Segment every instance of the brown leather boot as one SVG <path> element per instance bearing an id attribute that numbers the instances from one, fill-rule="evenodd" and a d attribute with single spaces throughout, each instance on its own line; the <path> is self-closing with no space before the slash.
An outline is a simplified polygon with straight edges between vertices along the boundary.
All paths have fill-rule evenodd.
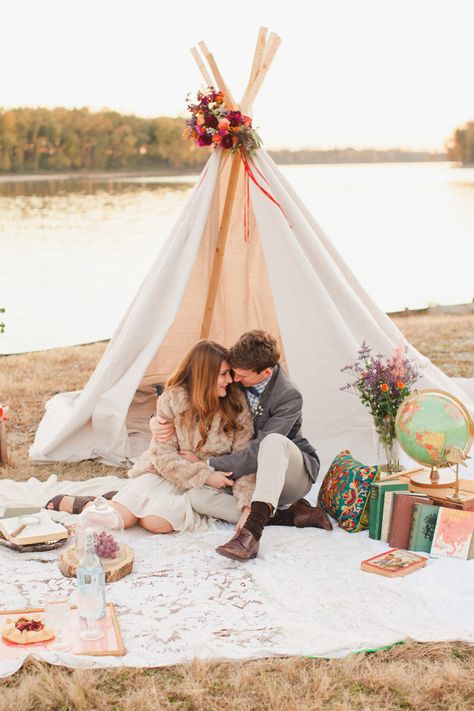
<path id="1" fill-rule="evenodd" d="M 276 511 L 274 516 L 268 521 L 267 526 L 272 525 L 321 528 L 328 531 L 333 529 L 332 524 L 327 514 L 319 507 L 313 507 L 304 499 L 300 499 L 288 508 Z"/>
<path id="2" fill-rule="evenodd" d="M 226 544 L 220 546 L 215 550 L 221 555 L 242 561 L 256 557 L 259 549 L 259 541 L 263 532 L 264 528 L 270 517 L 272 512 L 272 506 L 266 502 L 253 501 L 251 504 L 250 513 L 245 524 L 239 533 L 235 534 L 231 540 Z"/>
<path id="3" fill-rule="evenodd" d="M 217 547 L 216 550 L 220 555 L 240 561 L 248 560 L 256 557 L 259 549 L 259 543 L 250 531 L 243 527 L 239 532 L 235 534 L 229 542 Z"/>

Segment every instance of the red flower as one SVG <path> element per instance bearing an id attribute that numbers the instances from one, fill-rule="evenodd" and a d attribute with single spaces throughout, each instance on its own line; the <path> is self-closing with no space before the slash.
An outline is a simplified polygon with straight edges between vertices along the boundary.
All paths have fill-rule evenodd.
<path id="1" fill-rule="evenodd" d="M 384 393 L 388 392 L 389 388 L 388 384 L 386 383 L 382 383 L 380 386 L 381 391 Z"/>
<path id="2" fill-rule="evenodd" d="M 232 136 L 228 134 L 224 136 L 223 135 L 221 143 L 222 147 L 228 149 L 233 147 L 233 143 Z"/>
<path id="3" fill-rule="evenodd" d="M 242 113 L 239 111 L 230 111 L 227 117 L 229 121 L 231 126 L 240 126 L 242 123 Z"/>
<path id="4" fill-rule="evenodd" d="M 212 136 L 206 133 L 201 135 L 198 141 L 199 145 L 202 146 L 208 146 L 212 144 Z"/>
<path id="5" fill-rule="evenodd" d="M 218 121 L 217 117 L 213 114 L 209 113 L 205 115 L 205 123 L 207 127 L 213 128 L 217 128 L 218 126 Z"/>

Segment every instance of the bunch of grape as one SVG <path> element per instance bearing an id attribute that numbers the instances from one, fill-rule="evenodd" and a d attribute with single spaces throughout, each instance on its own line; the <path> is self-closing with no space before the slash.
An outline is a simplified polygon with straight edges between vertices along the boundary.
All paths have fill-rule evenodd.
<path id="1" fill-rule="evenodd" d="M 95 534 L 95 551 L 97 555 L 103 558 L 109 558 L 114 559 L 117 557 L 117 553 L 119 546 L 117 542 L 111 534 L 107 534 L 104 530 L 99 534 Z"/>

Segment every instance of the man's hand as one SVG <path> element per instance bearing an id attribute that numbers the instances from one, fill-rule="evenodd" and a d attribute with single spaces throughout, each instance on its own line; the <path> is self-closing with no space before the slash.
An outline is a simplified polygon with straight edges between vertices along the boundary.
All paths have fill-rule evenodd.
<path id="1" fill-rule="evenodd" d="M 234 485 L 234 481 L 231 478 L 233 472 L 224 472 L 214 471 L 207 476 L 206 484 L 211 487 L 218 489 L 227 487 L 231 487 Z"/>
<path id="2" fill-rule="evenodd" d="M 161 443 L 165 443 L 169 441 L 172 437 L 175 431 L 175 428 L 173 423 L 155 415 L 150 420 L 149 426 L 153 437 L 155 441 Z"/>
<path id="3" fill-rule="evenodd" d="M 193 452 L 182 450 L 181 450 L 177 452 L 181 457 L 191 463 L 195 463 L 201 461 Z"/>
<path id="4" fill-rule="evenodd" d="M 238 522 L 237 521 L 236 528 L 236 533 L 240 532 L 243 527 L 244 526 L 249 515 L 251 510 L 249 506 L 242 508 L 242 512 Z"/>

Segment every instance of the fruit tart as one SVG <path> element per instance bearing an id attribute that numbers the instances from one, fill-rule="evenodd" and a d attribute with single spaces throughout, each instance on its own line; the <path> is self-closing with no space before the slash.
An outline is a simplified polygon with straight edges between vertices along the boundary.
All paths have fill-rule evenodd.
<path id="1" fill-rule="evenodd" d="M 35 617 L 31 618 L 25 617 L 21 617 L 15 620 L 11 619 L 7 619 L 6 623 L 2 631 L 3 638 L 10 642 L 17 644 L 30 644 L 52 640 L 55 636 L 53 632 L 45 626 L 44 622 L 39 618 Z"/>

